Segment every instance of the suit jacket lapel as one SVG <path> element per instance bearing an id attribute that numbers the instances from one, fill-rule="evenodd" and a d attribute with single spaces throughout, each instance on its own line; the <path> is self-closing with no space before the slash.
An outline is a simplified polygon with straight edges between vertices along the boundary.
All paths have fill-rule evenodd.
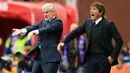
<path id="1" fill-rule="evenodd" d="M 93 22 L 92 21 L 89 23 L 85 23 L 88 24 L 87 29 L 86 27 L 87 33 L 86 31 L 87 35 L 87 40 L 88 42 L 86 48 L 88 48 L 84 51 L 87 52 L 90 41 L 91 34 L 92 24 Z"/>
<path id="2" fill-rule="evenodd" d="M 50 20 L 48 24 L 46 24 L 46 20 L 43 20 L 42 24 L 42 28 L 48 26 L 46 25 L 50 25 L 52 21 L 53 22 L 56 18 L 57 17 L 53 18 L 51 21 Z"/>
<path id="3" fill-rule="evenodd" d="M 89 25 L 88 30 L 89 28 L 88 33 L 88 43 L 90 40 L 92 27 L 92 23 L 93 23 L 92 21 Z"/>
<path id="4" fill-rule="evenodd" d="M 55 17 L 48 23 L 50 24 L 57 18 Z"/>
<path id="5" fill-rule="evenodd" d="M 100 25 L 99 28 L 99 34 L 101 38 L 102 28 L 104 24 L 105 19 L 104 18 L 97 24 Z"/>
<path id="6" fill-rule="evenodd" d="M 99 36 L 101 36 L 102 28 L 102 20 L 98 23 L 99 27 Z"/>
<path id="7" fill-rule="evenodd" d="M 43 20 L 41 25 L 41 29 L 42 28 L 46 26 L 46 22 L 47 21 Z"/>

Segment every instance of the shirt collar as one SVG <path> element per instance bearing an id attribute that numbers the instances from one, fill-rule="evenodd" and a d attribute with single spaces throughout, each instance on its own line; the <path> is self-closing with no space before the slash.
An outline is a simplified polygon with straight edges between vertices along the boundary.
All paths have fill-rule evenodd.
<path id="1" fill-rule="evenodd" d="M 98 18 L 95 22 L 95 26 L 96 25 L 102 20 L 102 17 Z"/>
<path id="2" fill-rule="evenodd" d="M 49 21 L 49 22 L 55 18 L 57 16 L 53 16 Z"/>

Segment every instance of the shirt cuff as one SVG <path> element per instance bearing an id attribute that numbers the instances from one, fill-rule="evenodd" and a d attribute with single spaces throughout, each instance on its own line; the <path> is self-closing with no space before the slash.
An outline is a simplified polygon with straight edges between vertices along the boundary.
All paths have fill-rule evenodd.
<path id="1" fill-rule="evenodd" d="M 27 29 L 23 28 L 22 30 L 21 28 L 22 33 L 25 34 L 27 33 Z"/>
<path id="2" fill-rule="evenodd" d="M 36 30 L 31 31 L 36 35 L 40 34 L 39 33 L 39 32 L 40 31 Z"/>

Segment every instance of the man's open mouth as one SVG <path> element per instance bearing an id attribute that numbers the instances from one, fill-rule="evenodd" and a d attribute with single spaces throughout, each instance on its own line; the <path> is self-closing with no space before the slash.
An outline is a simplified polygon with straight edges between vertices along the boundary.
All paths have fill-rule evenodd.
<path id="1" fill-rule="evenodd" d="M 91 16 L 94 16 L 94 14 L 91 14 Z"/>

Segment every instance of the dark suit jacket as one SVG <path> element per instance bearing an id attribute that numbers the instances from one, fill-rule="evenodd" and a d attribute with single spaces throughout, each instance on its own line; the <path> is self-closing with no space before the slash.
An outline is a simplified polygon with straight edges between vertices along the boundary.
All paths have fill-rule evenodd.
<path id="1" fill-rule="evenodd" d="M 53 62 L 60 61 L 61 59 L 60 53 L 57 51 L 57 46 L 60 40 L 61 34 L 62 36 L 63 26 L 62 22 L 59 18 L 58 20 L 56 17 L 50 21 L 49 24 L 46 25 L 45 22 L 45 20 L 40 20 L 37 24 L 30 26 L 26 27 L 28 33 L 29 32 L 33 30 L 38 30 L 39 32 L 38 39 L 35 44 L 34 47 L 28 55 L 31 56 L 33 53 L 34 52 L 38 50 L 38 52 L 39 50 L 38 55 L 40 51 L 40 59 L 45 62 Z M 38 45 L 41 45 L 41 49 L 37 48 L 40 46 Z"/>
<path id="2" fill-rule="evenodd" d="M 103 49 L 105 53 L 106 53 L 114 59 L 114 61 L 112 65 L 118 64 L 117 58 L 118 56 L 123 43 L 123 41 L 117 29 L 112 21 L 108 21 L 104 18 L 98 23 L 101 25 L 100 28 L 99 33 L 100 31 L 100 38 L 99 36 L 101 46 L 99 47 L 103 47 L 100 49 Z M 84 24 L 81 25 L 67 36 L 63 41 L 65 44 L 67 43 L 74 38 L 84 33 L 86 33 L 88 41 L 88 45 L 89 47 L 90 38 L 91 28 L 93 21 L 91 19 L 87 19 L 89 20 L 86 20 Z M 114 39 L 116 43 L 114 47 L 112 44 L 112 38 Z M 87 53 L 87 50 L 86 51 Z"/>

